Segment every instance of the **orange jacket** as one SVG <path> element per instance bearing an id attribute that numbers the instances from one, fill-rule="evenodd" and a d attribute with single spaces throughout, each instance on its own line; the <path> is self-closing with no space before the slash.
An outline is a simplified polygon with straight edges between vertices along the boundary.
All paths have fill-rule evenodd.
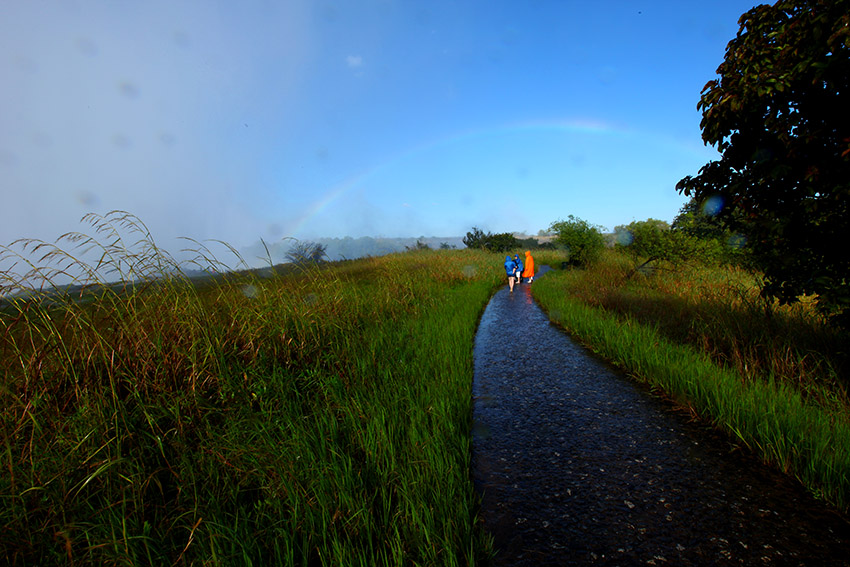
<path id="1" fill-rule="evenodd" d="M 525 278 L 530 278 L 534 276 L 534 261 L 531 255 L 530 251 L 526 251 L 525 256 L 524 269 L 521 275 Z"/>

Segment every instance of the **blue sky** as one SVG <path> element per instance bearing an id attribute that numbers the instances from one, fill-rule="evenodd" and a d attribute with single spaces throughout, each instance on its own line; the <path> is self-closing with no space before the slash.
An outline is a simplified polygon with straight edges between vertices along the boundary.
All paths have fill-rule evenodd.
<path id="1" fill-rule="evenodd" d="M 736 35 L 738 17 L 754 5 L 753 1 L 484 1 L 400 0 L 195 2 L 5 1 L 0 11 L 0 244 L 25 236 L 52 240 L 67 231 L 84 229 L 79 220 L 86 212 L 129 211 L 143 219 L 161 245 L 172 246 L 178 236 L 222 239 L 238 247 L 264 239 L 358 236 L 456 236 L 477 226 L 491 232 L 536 232 L 571 214 L 611 230 L 616 225 L 651 217 L 671 221 L 684 201 L 674 184 L 717 155 L 701 142 L 697 106 L 701 90 L 722 61 L 726 43 Z"/>

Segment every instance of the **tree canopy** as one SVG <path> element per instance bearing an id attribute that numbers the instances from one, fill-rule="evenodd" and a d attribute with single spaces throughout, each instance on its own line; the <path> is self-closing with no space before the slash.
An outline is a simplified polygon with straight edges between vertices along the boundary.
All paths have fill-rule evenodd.
<path id="1" fill-rule="evenodd" d="M 486 249 L 487 239 L 493 235 L 490 233 L 486 233 L 478 227 L 473 227 L 471 231 L 467 232 L 466 236 L 462 240 L 464 244 L 467 248 L 475 248 Z"/>
<path id="2" fill-rule="evenodd" d="M 668 261 L 676 264 L 688 255 L 689 248 L 682 245 L 682 233 L 671 231 L 669 225 L 664 221 L 650 218 L 645 221 L 634 221 L 628 225 L 615 226 L 616 248 L 625 251 L 636 262 L 636 271 L 656 261 Z"/>
<path id="3" fill-rule="evenodd" d="M 605 246 L 605 240 L 600 227 L 593 225 L 582 219 L 569 215 L 566 220 L 560 220 L 552 223 L 549 228 L 550 232 L 557 235 L 555 239 L 557 243 L 567 249 L 569 256 L 569 262 L 574 265 L 583 266 L 590 264 L 598 258 Z"/>
<path id="4" fill-rule="evenodd" d="M 518 248 L 520 243 L 512 233 L 505 233 L 493 234 L 489 232 L 486 233 L 478 227 L 473 227 L 472 231 L 468 232 L 466 236 L 462 239 L 464 244 L 468 248 L 478 248 L 495 252 L 504 252 Z"/>
<path id="5" fill-rule="evenodd" d="M 727 239 L 734 235 L 715 217 L 720 205 L 720 199 L 718 198 L 701 203 L 692 198 L 682 206 L 679 212 L 673 221 L 671 228 L 697 238 L 706 239 Z"/>
<path id="6" fill-rule="evenodd" d="M 303 266 L 309 264 L 316 264 L 322 262 L 326 255 L 326 246 L 322 244 L 313 242 L 296 240 L 291 246 L 287 252 L 286 257 L 290 262 L 296 265 Z"/>
<path id="7" fill-rule="evenodd" d="M 632 258 L 635 264 L 634 274 L 653 264 L 655 268 L 660 262 L 671 268 L 689 264 L 708 264 L 722 262 L 740 261 L 736 256 L 736 249 L 726 234 L 713 235 L 689 232 L 690 225 L 686 225 L 686 229 L 673 227 L 664 221 L 650 218 L 644 221 L 634 221 L 628 225 L 615 226 L 615 247 Z M 698 218 L 702 215 L 688 212 L 688 220 L 693 221 L 692 217 Z"/>
<path id="8" fill-rule="evenodd" d="M 409 246 L 405 246 L 406 251 L 421 250 L 429 250 L 431 249 L 430 245 L 425 242 L 420 238 L 414 244 Z"/>
<path id="9" fill-rule="evenodd" d="M 727 227 L 744 235 L 758 266 L 763 270 L 766 282 L 763 293 L 788 304 L 804 294 L 817 294 L 820 308 L 835 315 L 850 307 L 849 271 L 850 257 L 848 220 L 850 185 L 850 0 L 781 0 L 774 5 L 759 5 L 741 16 L 739 33 L 727 46 L 725 59 L 717 70 L 719 77 L 706 84 L 697 108 L 702 111 L 702 139 L 719 150 L 721 158 L 702 167 L 698 175 L 683 178 L 676 189 L 701 203 L 716 198 L 723 204 L 716 217 Z"/>

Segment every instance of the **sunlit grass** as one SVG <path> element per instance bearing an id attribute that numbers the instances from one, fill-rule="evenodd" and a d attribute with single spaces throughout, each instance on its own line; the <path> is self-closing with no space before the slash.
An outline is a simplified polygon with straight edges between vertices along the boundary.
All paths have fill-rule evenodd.
<path id="1" fill-rule="evenodd" d="M 586 272 L 572 272 L 570 287 L 571 293 L 590 305 L 600 306 L 611 312 L 628 315 L 645 324 L 652 325 L 663 335 L 675 341 L 692 345 L 710 355 L 712 359 L 750 380 L 775 380 L 826 403 L 838 403 L 846 409 L 848 376 L 846 338 L 830 326 L 807 299 L 793 306 L 780 306 L 759 296 L 760 281 L 756 275 L 736 267 L 697 267 L 658 271 L 648 276 L 625 277 L 628 269 L 623 259 L 611 252 L 607 261 Z"/>
<path id="2" fill-rule="evenodd" d="M 208 271 L 209 277 L 190 280 L 179 263 L 158 248 L 132 215 L 89 218 L 98 238 L 73 234 L 62 246 L 29 241 L 1 250 L 0 259 L 21 269 L 2 271 L 0 420 L 0 547 L 8 564 L 89 564 L 472 565 L 489 555 L 490 542 L 477 523 L 476 499 L 469 476 L 472 357 L 474 327 L 492 291 L 504 283 L 502 255 L 471 251 L 422 251 L 322 265 L 231 272 L 204 243 L 192 242 L 192 268 Z M 758 336 L 748 329 L 765 313 L 744 274 L 705 272 L 625 281 L 623 267 L 612 260 L 589 272 L 569 271 L 537 280 L 532 288 L 553 315 L 637 376 L 653 377 L 673 395 L 689 403 L 834 502 L 847 503 L 846 414 L 838 364 L 815 345 L 834 339 L 804 312 L 770 310 L 769 327 Z M 746 344 L 751 337 L 774 336 L 776 328 L 787 329 L 782 354 L 750 359 L 728 355 L 724 344 Z M 535 264 L 560 266 L 560 253 L 537 251 Z M 786 372 L 771 359 L 784 357 L 796 373 Z M 75 286 L 55 290 L 60 279 Z M 821 338 L 806 343 L 806 332 Z"/>
<path id="3" fill-rule="evenodd" d="M 45 290 L 13 295 L 34 273 L 5 272 L 6 300 L 0 320 L 2 430 L 0 490 L 0 545 L 9 564 L 171 564 L 175 563 L 309 565 L 470 565 L 488 554 L 489 542 L 476 523 L 476 500 L 469 477 L 472 349 L 475 324 L 494 287 L 502 283 L 501 266 L 489 255 L 472 251 L 425 251 L 345 262 L 279 274 L 280 270 L 235 273 L 199 282 L 191 282 L 142 230 L 140 241 L 111 249 L 97 270 L 57 247 L 43 246 L 64 262 L 47 277 L 82 272 L 74 295 Z M 112 242 L 120 230 L 140 231 L 134 224 L 114 227 L 115 218 L 96 219 Z M 215 273 L 224 271 L 206 249 L 198 248 L 196 261 Z M 104 271 L 134 280 L 107 283 Z"/>
<path id="4" fill-rule="evenodd" d="M 845 376 L 842 372 L 845 344 L 840 334 L 830 328 L 810 306 L 778 307 L 759 298 L 754 276 L 732 268 L 698 268 L 627 278 L 628 266 L 613 252 L 606 261 L 588 270 L 568 270 L 545 277 L 532 288 L 535 296 L 553 318 L 586 344 L 639 379 L 648 382 L 715 423 L 781 469 L 801 479 L 813 491 L 845 510 L 850 504 L 850 426 Z"/>

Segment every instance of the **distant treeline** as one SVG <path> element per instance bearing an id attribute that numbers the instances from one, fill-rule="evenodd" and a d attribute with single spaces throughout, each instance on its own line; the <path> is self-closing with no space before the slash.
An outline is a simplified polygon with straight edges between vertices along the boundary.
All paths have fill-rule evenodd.
<path id="1" fill-rule="evenodd" d="M 435 249 L 445 248 L 452 249 L 464 249 L 463 236 L 435 237 L 422 237 L 391 238 L 377 237 L 358 237 L 304 239 L 308 241 L 323 245 L 326 251 L 326 259 L 330 261 L 359 258 L 369 256 L 381 256 L 396 252 L 401 252 L 426 245 L 430 248 Z M 274 264 L 285 262 L 287 253 L 296 242 L 290 238 L 275 242 L 266 242 L 264 247 L 263 242 L 258 242 L 240 251 L 245 261 L 253 266 L 268 261 L 268 255 Z M 526 242 L 520 238 L 519 242 Z"/>

